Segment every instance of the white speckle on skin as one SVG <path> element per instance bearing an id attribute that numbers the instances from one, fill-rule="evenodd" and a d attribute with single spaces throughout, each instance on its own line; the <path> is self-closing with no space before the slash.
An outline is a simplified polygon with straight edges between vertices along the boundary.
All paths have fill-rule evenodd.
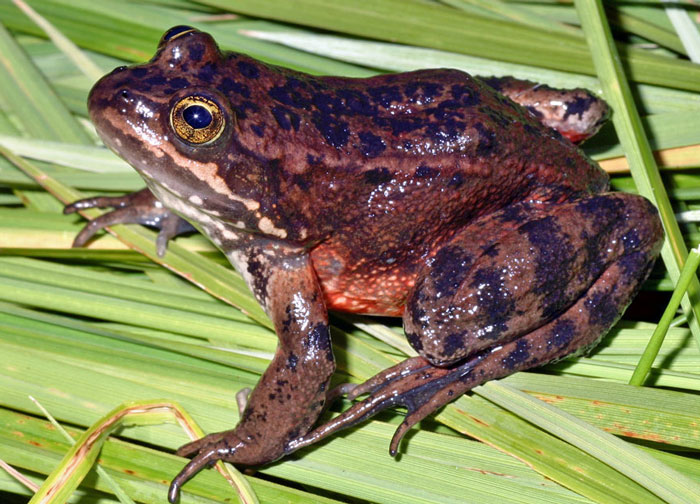
<path id="1" fill-rule="evenodd" d="M 273 222 L 267 217 L 262 217 L 258 222 L 258 228 L 264 233 L 280 237 L 281 238 L 286 238 L 287 234 L 286 230 L 279 228 L 275 227 Z"/>
<path id="2" fill-rule="evenodd" d="M 189 198 L 189 200 L 192 204 L 197 205 L 202 205 L 203 201 L 202 198 L 197 195 L 191 195 Z"/>
<path id="3" fill-rule="evenodd" d="M 235 240 L 239 237 L 238 236 L 237 234 L 228 229 L 224 229 L 222 232 L 223 236 L 228 240 Z"/>

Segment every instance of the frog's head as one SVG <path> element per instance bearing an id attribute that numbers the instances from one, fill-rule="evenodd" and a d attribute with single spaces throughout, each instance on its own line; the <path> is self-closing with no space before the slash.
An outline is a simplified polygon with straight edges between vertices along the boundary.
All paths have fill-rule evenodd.
<path id="1" fill-rule="evenodd" d="M 196 206 L 198 211 L 217 216 L 218 220 L 230 220 L 241 228 L 256 228 L 261 218 L 256 191 L 256 168 L 245 166 L 246 160 L 237 156 L 234 141 L 236 117 L 230 101 L 221 91 L 221 80 L 226 59 L 210 35 L 186 26 L 178 26 L 167 31 L 161 39 L 154 57 L 145 64 L 117 68 L 96 83 L 89 95 L 88 107 L 93 123 L 106 145 L 126 160 L 140 173 L 156 196 L 168 205 L 183 213 L 186 206 Z"/>

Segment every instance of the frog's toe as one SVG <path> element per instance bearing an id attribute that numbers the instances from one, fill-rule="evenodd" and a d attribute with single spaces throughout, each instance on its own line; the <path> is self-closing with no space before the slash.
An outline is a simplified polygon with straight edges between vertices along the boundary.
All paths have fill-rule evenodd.
<path id="1" fill-rule="evenodd" d="M 181 234 L 185 234 L 197 231 L 189 222 L 170 212 L 168 211 L 162 213 L 158 212 L 158 218 L 155 223 L 153 219 L 138 222 L 142 224 L 160 228 L 156 241 L 156 250 L 159 257 L 164 256 L 167 249 L 168 242 L 173 238 Z"/>
<path id="2" fill-rule="evenodd" d="M 168 210 L 156 199 L 147 188 L 139 191 L 118 197 L 96 197 L 79 200 L 68 205 L 64 209 L 64 214 L 69 214 L 92 208 L 106 208 L 111 207 L 115 209 L 92 220 L 82 229 L 73 242 L 73 247 L 82 247 L 100 230 L 112 225 L 136 223 L 156 228 L 160 230 L 157 240 L 157 252 L 159 256 L 164 256 L 168 241 L 175 236 L 196 231 L 194 227 L 186 221 Z"/>
<path id="3" fill-rule="evenodd" d="M 131 222 L 130 217 L 131 212 L 129 208 L 119 208 L 119 209 L 106 213 L 88 222 L 76 236 L 72 244 L 72 247 L 82 247 L 99 231 L 112 225 L 123 223 Z M 64 209 L 64 213 L 71 213 L 65 211 Z"/>
<path id="4" fill-rule="evenodd" d="M 181 456 L 186 456 L 196 452 L 197 454 L 180 472 L 172 481 L 168 493 L 168 501 L 172 504 L 178 501 L 181 487 L 190 479 L 201 470 L 214 464 L 222 458 L 219 448 L 220 438 L 215 441 L 210 441 L 211 437 L 221 433 L 216 433 L 193 442 L 182 446 L 176 453 Z"/>

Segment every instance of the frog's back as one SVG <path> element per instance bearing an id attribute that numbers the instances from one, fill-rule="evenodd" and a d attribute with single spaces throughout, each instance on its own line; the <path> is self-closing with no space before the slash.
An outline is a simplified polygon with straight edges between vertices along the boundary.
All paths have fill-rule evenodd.
<path id="1" fill-rule="evenodd" d="M 251 86 L 253 103 L 271 103 L 270 107 L 245 109 L 241 121 L 241 140 L 250 148 L 270 159 L 283 159 L 282 164 L 302 173 L 319 166 L 342 173 L 350 168 L 370 172 L 387 167 L 391 172 L 420 173 L 427 166 L 440 169 L 444 175 L 493 179 L 501 186 L 507 178 L 511 186 L 521 185 L 533 177 L 545 184 L 557 183 L 574 190 L 598 192 L 607 185 L 607 177 L 573 145 L 553 130 L 542 125 L 526 110 L 479 80 L 459 70 L 436 69 L 358 79 L 335 77 L 314 77 L 275 67 L 266 67 L 267 71 L 255 72 L 266 82 Z M 276 142 L 266 142 L 265 129 L 278 128 Z M 245 56 L 235 55 L 239 65 L 249 63 Z M 294 151 L 289 145 L 301 146 Z"/>

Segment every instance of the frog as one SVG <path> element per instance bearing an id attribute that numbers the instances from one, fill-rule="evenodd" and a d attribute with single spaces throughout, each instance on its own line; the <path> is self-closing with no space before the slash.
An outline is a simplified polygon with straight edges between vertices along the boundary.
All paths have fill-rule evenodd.
<path id="1" fill-rule="evenodd" d="M 639 195 L 610 191 L 609 176 L 574 143 L 598 130 L 607 113 L 606 104 L 587 91 L 564 92 L 512 79 L 481 79 L 456 69 L 430 69 L 360 78 L 312 75 L 264 63 L 240 53 L 221 51 L 210 34 L 188 26 L 177 26 L 164 33 L 150 62 L 117 68 L 94 84 L 87 101 L 90 117 L 105 145 L 126 160 L 143 177 L 147 188 L 125 196 L 87 198 L 66 206 L 66 214 L 93 207 L 114 209 L 91 222 L 77 235 L 74 246 L 84 246 L 98 230 L 115 223 L 139 223 L 158 227 L 157 250 L 162 256 L 171 238 L 196 229 L 210 239 L 232 263 L 273 323 L 279 346 L 255 388 L 244 400 L 236 427 L 183 445 L 176 453 L 194 457 L 171 482 L 167 500 L 177 502 L 183 484 L 217 459 L 252 467 L 268 464 L 389 408 L 404 407 L 406 414 L 389 444 L 393 456 L 403 435 L 419 421 L 480 384 L 583 352 L 594 345 L 619 319 L 648 276 L 665 237 L 655 206 Z M 331 311 L 402 318 L 406 338 L 417 353 L 360 384 L 330 387 L 335 365 L 327 312 Z M 328 402 L 344 394 L 353 404 L 333 419 L 316 425 Z M 550 127 L 555 122 L 572 140 Z"/>

